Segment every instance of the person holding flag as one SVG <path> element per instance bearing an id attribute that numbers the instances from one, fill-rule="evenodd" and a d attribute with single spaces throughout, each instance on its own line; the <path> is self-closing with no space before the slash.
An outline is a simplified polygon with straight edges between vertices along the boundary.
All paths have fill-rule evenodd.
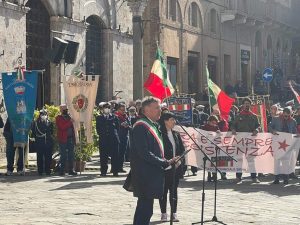
<path id="1" fill-rule="evenodd" d="M 231 126 L 232 135 L 236 135 L 237 132 L 251 132 L 253 137 L 257 135 L 257 134 L 260 130 L 260 125 L 258 121 L 258 117 L 252 112 L 250 111 L 250 107 L 252 103 L 252 101 L 248 98 L 244 98 L 242 102 L 243 106 L 243 110 L 237 115 Z M 255 183 L 259 183 L 259 181 L 257 178 L 257 174 L 255 173 L 251 173 L 251 177 L 253 182 Z M 237 182 L 240 183 L 242 182 L 242 173 L 236 173 Z"/>

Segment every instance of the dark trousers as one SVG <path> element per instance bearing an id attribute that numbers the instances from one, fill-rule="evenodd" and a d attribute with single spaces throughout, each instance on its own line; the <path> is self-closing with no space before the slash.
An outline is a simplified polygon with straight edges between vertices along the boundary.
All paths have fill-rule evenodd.
<path id="1" fill-rule="evenodd" d="M 119 150 L 119 144 L 116 142 L 111 142 L 107 140 L 101 140 L 99 141 L 100 161 L 100 170 L 102 175 L 106 175 L 107 174 L 108 166 L 108 158 L 110 155 L 111 159 L 111 169 L 112 173 L 118 173 L 119 171 L 119 158 L 118 154 Z"/>
<path id="2" fill-rule="evenodd" d="M 242 173 L 236 173 L 236 178 L 237 178 L 241 179 L 242 177 Z M 252 173 L 250 174 L 252 179 L 256 178 L 257 176 L 257 174 L 256 173 Z"/>
<path id="3" fill-rule="evenodd" d="M 73 171 L 74 163 L 74 142 L 73 138 L 69 138 L 67 141 L 67 143 L 59 143 L 60 151 L 60 158 L 61 166 L 60 171 L 61 173 L 65 172 L 65 169 L 66 161 L 68 161 L 68 166 L 69 166 L 68 170 L 69 172 Z"/>
<path id="4" fill-rule="evenodd" d="M 165 177 L 165 182 L 163 198 L 159 200 L 160 207 L 161 211 L 161 213 L 166 213 L 167 205 L 167 195 L 169 191 L 169 200 L 173 214 L 177 212 L 178 192 L 177 192 L 179 181 L 179 179 L 176 175 L 175 179 L 174 188 L 174 194 L 173 191 L 173 177 L 172 173 L 167 173 Z M 174 200 L 174 203 L 171 201 Z"/>
<path id="5" fill-rule="evenodd" d="M 127 135 L 120 135 L 119 138 L 120 136 L 119 152 L 119 171 L 123 170 L 123 165 L 125 158 L 125 153 L 127 152 L 129 141 L 129 136 Z"/>
<path id="6" fill-rule="evenodd" d="M 7 143 L 6 153 L 7 161 L 7 171 L 13 172 L 14 168 L 14 164 L 15 152 L 18 151 L 19 157 L 18 156 L 17 167 L 17 171 L 23 171 L 24 167 L 24 161 L 23 148 L 20 147 L 14 148 L 13 143 Z"/>
<path id="7" fill-rule="evenodd" d="M 193 166 L 191 166 L 191 170 L 193 174 L 197 172 L 198 170 L 198 168 Z"/>
<path id="8" fill-rule="evenodd" d="M 52 159 L 52 144 L 36 143 L 37 155 L 37 161 L 38 173 L 41 174 L 45 172 L 46 174 L 50 174 L 51 172 L 50 167 Z"/>
<path id="9" fill-rule="evenodd" d="M 153 212 L 153 207 L 154 199 L 140 198 L 138 198 L 136 209 L 134 217 L 133 225 L 149 225 Z"/>

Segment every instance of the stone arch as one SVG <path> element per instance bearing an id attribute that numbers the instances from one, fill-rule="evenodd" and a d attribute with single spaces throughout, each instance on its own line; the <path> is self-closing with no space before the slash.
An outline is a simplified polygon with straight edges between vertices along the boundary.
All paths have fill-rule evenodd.
<path id="1" fill-rule="evenodd" d="M 91 16 L 98 15 L 99 18 L 105 26 L 105 28 L 107 28 L 111 27 L 111 23 L 109 9 L 110 11 L 109 5 L 107 5 L 107 1 L 100 1 L 90 0 L 92 1 L 88 1 L 84 4 L 83 5 L 83 11 L 81 15 L 82 16 L 81 20 L 82 20 Z"/>
<path id="2" fill-rule="evenodd" d="M 86 37 L 86 58 L 85 62 L 86 68 L 86 75 L 101 75 L 97 93 L 96 102 L 99 102 L 100 100 L 104 100 L 106 91 L 106 82 L 103 80 L 107 80 L 105 69 L 105 52 L 104 47 L 106 43 L 104 43 L 103 29 L 105 29 L 105 25 L 99 16 L 95 15 L 90 15 L 86 20 L 87 24 Z"/>
<path id="3" fill-rule="evenodd" d="M 63 8 L 61 5 L 61 1 L 59 0 L 38 0 L 43 3 L 48 12 L 49 16 L 65 16 L 70 18 L 72 17 L 73 5 L 73 1 L 71 0 L 64 0 L 63 3 Z M 30 0 L 25 0 L 24 2 L 25 6 Z M 66 5 L 66 10 L 65 7 L 65 3 Z"/>
<path id="4" fill-rule="evenodd" d="M 185 23 L 188 24 L 189 24 L 190 14 L 189 10 L 192 5 L 197 7 L 199 11 L 199 24 L 198 28 L 202 30 L 201 31 L 203 30 L 203 18 L 201 4 L 199 4 L 199 2 L 195 0 L 191 0 L 189 1 L 188 1 L 185 7 Z"/>
<path id="5" fill-rule="evenodd" d="M 25 6 L 30 8 L 26 15 L 26 68 L 30 70 L 45 70 L 42 76 L 38 76 L 37 97 L 36 107 L 41 108 L 46 104 L 50 104 L 51 91 L 50 62 L 44 58 L 47 58 L 45 54 L 50 47 L 50 16 L 44 4 L 40 1 L 32 0 L 27 1 Z"/>
<path id="6" fill-rule="evenodd" d="M 183 18 L 182 7 L 180 1 L 176 0 L 176 5 L 177 11 L 179 14 L 180 15 L 176 15 L 176 21 L 180 23 L 181 24 L 182 24 L 184 19 Z M 161 6 L 160 6 L 162 10 L 160 10 L 161 12 L 160 16 L 167 19 L 168 4 L 170 4 L 167 2 L 171 0 L 165 0 L 161 2 Z"/>

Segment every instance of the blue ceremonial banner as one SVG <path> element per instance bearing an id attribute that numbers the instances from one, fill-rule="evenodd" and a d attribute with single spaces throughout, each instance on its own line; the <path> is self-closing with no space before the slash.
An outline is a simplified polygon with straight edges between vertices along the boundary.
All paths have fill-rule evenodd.
<path id="1" fill-rule="evenodd" d="M 11 124 L 11 128 L 13 132 L 14 144 L 15 147 L 23 147 L 27 144 L 28 140 L 28 133 L 32 123 L 33 119 L 34 111 L 36 106 L 37 84 L 37 71 L 24 71 L 24 72 L 20 69 L 18 72 L 2 73 L 3 94 L 8 116 Z"/>

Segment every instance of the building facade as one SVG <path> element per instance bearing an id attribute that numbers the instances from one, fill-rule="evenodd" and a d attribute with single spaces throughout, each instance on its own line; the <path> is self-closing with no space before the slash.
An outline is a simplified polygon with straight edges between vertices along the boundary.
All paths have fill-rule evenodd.
<path id="1" fill-rule="evenodd" d="M 275 74 L 273 85 L 282 85 L 287 78 L 295 76 L 295 59 L 299 51 L 295 37 L 299 36 L 298 13 L 300 8 L 298 0 L 195 0 L 150 0 L 144 14 L 145 21 L 144 52 L 145 75 L 149 72 L 154 58 L 157 41 L 165 53 L 169 71 L 170 78 L 178 93 L 194 94 L 197 99 L 201 100 L 201 95 L 207 84 L 206 79 L 206 64 L 209 70 L 210 78 L 222 88 L 229 84 L 234 85 L 238 82 L 242 83 L 244 91 L 249 93 L 252 87 L 256 85 L 256 76 L 260 76 L 265 67 L 272 67 Z"/>
<path id="2" fill-rule="evenodd" d="M 127 99 L 131 99 L 133 90 L 132 79 L 132 15 L 128 6 L 123 1 L 105 0 L 90 1 L 85 0 L 3 0 L 0 3 L 0 26 L 2 33 L 0 40 L 0 71 L 12 71 L 20 63 L 29 70 L 41 70 L 41 75 L 39 76 L 38 97 L 37 105 L 40 107 L 45 103 L 59 104 L 64 101 L 64 96 L 61 83 L 61 76 L 72 74 L 79 69 L 88 75 L 100 75 L 99 89 L 97 96 L 97 102 L 111 99 L 118 91 L 124 91 L 118 96 Z M 51 63 L 48 56 L 54 53 L 50 51 L 52 43 L 54 37 L 79 43 L 79 45 L 76 62 L 71 64 L 66 64 L 63 59 L 59 64 Z"/>

